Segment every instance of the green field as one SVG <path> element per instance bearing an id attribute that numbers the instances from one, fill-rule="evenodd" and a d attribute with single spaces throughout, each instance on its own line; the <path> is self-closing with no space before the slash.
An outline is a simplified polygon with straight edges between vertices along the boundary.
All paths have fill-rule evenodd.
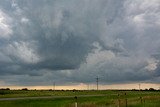
<path id="1" fill-rule="evenodd" d="M 160 91 L 114 91 L 105 90 L 101 91 L 57 91 L 37 90 L 21 91 L 23 90 L 0 90 L 0 98 L 16 98 L 23 97 L 21 98 L 28 97 L 34 97 L 51 96 L 51 98 L 44 98 L 28 99 L 0 101 L 0 107 L 75 107 L 75 102 L 77 101 L 78 107 L 119 107 L 117 106 L 124 107 L 160 107 Z M 77 100 L 73 96 L 77 96 L 78 97 Z M 56 98 L 53 97 L 56 96 L 60 96 Z M 94 96 L 89 96 L 89 95 L 93 95 Z"/>

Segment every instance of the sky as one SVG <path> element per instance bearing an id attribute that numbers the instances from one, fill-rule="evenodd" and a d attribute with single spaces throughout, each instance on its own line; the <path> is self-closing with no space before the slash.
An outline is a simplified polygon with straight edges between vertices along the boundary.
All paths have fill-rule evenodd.
<path id="1" fill-rule="evenodd" d="M 160 0 L 0 0 L 0 86 L 10 85 L 15 86 L 47 86 L 52 85 L 54 81 L 56 84 L 65 86 L 69 85 L 86 84 L 95 84 L 97 75 L 99 78 L 99 82 L 101 85 L 112 84 L 140 83 L 138 82 L 158 84 L 160 81 Z"/>

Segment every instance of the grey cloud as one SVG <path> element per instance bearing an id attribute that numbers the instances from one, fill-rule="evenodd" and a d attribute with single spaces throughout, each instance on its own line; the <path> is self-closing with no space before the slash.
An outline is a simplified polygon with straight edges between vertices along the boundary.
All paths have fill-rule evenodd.
<path id="1" fill-rule="evenodd" d="M 160 21 L 159 19 L 160 15 L 158 11 L 160 10 L 158 1 L 140 0 L 133 1 L 131 0 L 75 0 L 30 0 L 0 0 L 0 12 L 5 14 L 0 14 L 0 18 L 5 18 L 5 24 L 8 25 L 8 29 L 0 29 L 0 31 L 13 31 L 10 33 L 6 33 L 7 38 L 0 38 L 0 74 L 6 76 L 15 75 L 15 77 L 9 81 L 1 77 L 5 81 L 15 83 L 21 80 L 18 84 L 32 84 L 40 82 L 44 85 L 49 79 L 53 80 L 69 82 L 92 82 L 97 75 L 99 75 L 104 83 L 146 81 L 148 81 L 152 78 L 157 78 L 159 73 L 159 64 L 156 65 L 160 58 L 153 56 L 159 52 L 160 39 L 159 38 L 159 26 Z M 34 83 L 21 81 L 23 77 L 27 80 L 33 81 Z M 4 33 L 0 34 L 4 37 Z M 45 82 L 41 82 L 41 78 Z M 2 23 L 0 20 L 0 27 Z M 15 81 L 16 77 L 18 81 Z"/>

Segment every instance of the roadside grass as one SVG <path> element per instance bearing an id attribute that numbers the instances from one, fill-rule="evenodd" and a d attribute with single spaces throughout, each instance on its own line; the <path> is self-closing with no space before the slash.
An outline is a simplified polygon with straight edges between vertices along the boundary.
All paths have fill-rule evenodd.
<path id="1" fill-rule="evenodd" d="M 75 99 L 73 98 L 57 98 L 55 99 L 38 99 L 22 100 L 6 101 L 0 101 L 0 103 L 1 107 L 23 107 L 21 106 L 26 107 L 74 107 Z M 78 107 L 86 107 L 88 104 L 88 107 L 92 105 L 92 107 L 96 106 L 97 107 L 98 105 L 100 106 L 111 104 L 111 99 L 107 99 L 107 97 L 106 96 L 103 96 L 99 97 L 82 97 L 78 98 Z"/>
<path id="2" fill-rule="evenodd" d="M 93 91 L 95 90 L 87 91 L 58 91 L 36 90 L 27 91 L 15 90 L 9 90 L 9 91 L 2 95 L 0 95 L 1 98 L 8 97 L 24 97 L 50 96 L 73 96 L 73 97 L 67 98 L 58 98 L 38 99 L 28 99 L 9 101 L 0 101 L 0 107 L 75 107 L 75 103 L 77 100 L 78 106 L 79 107 L 118 107 L 116 106 L 122 107 L 126 107 L 126 103 L 127 105 L 127 107 L 160 107 L 160 91 L 110 91 Z M 105 95 L 103 96 L 82 96 L 84 95 Z M 74 97 L 75 95 L 76 96 L 78 97 L 76 101 Z"/>
<path id="3" fill-rule="evenodd" d="M 92 90 L 89 91 L 85 90 L 80 90 L 82 91 L 76 90 L 55 90 L 57 91 L 50 90 L 52 91 L 48 90 L 0 90 L 0 98 L 8 98 L 23 97 L 32 97 L 47 96 L 69 96 L 84 95 L 100 95 L 113 94 L 117 94 L 117 92 L 116 91 L 106 90 L 108 91 L 104 90 L 100 91 Z"/>
<path id="4" fill-rule="evenodd" d="M 1 107 L 64 107 L 67 105 L 65 104 L 71 103 L 73 102 L 71 98 L 58 98 L 56 99 L 32 99 L 22 100 L 8 101 L 0 101 L 0 103 Z"/>

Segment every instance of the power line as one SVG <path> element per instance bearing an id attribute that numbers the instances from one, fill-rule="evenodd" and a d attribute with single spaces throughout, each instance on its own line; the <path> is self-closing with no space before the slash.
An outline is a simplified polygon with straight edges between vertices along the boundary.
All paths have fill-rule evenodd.
<path id="1" fill-rule="evenodd" d="M 98 75 L 96 79 L 97 85 L 97 91 L 99 89 L 98 84 L 99 86 L 98 82 L 99 84 L 99 79 Z"/>

